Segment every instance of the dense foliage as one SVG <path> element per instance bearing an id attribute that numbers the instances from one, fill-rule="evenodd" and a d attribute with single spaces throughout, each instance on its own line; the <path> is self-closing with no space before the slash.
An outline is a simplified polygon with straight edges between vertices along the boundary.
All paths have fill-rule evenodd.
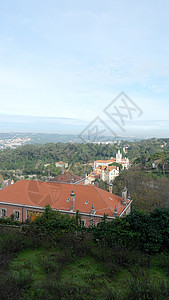
<path id="1" fill-rule="evenodd" d="M 152 173 L 148 173 L 139 168 L 132 167 L 129 171 L 126 170 L 120 174 L 120 176 L 116 178 L 113 184 L 113 193 L 121 196 L 121 193 L 125 185 L 127 186 L 128 190 L 133 201 L 132 205 L 136 208 L 149 212 L 157 208 L 169 207 L 169 179 L 165 176 L 158 176 Z"/>
<path id="2" fill-rule="evenodd" d="M 35 219 L 35 223 L 36 225 L 41 231 L 54 232 L 62 230 L 67 231 L 75 231 L 78 227 L 78 223 L 77 218 L 71 217 L 68 214 L 64 215 L 62 214 L 58 211 L 53 211 L 49 205 L 48 204 L 45 208 L 45 212 L 40 216 Z"/>
<path id="3" fill-rule="evenodd" d="M 29 144 L 21 146 L 15 149 L 10 149 L 8 148 L 0 151 L 0 165 L 2 170 L 18 170 L 16 169 L 24 170 L 29 173 L 40 171 L 44 163 L 54 163 L 61 160 L 70 163 L 68 164 L 73 164 L 78 162 L 82 164 L 99 159 L 107 159 L 111 157 L 115 157 L 116 152 L 119 147 L 122 151 L 124 145 L 128 147 L 128 151 L 127 155 L 130 159 L 134 159 L 139 158 L 143 161 L 147 161 L 149 157 L 157 152 L 168 151 L 169 149 L 169 139 L 150 139 L 148 140 L 136 141 L 132 142 L 122 141 L 120 145 L 114 144 L 95 144 L 61 143 L 46 143 L 45 145 L 35 144 Z M 164 148 L 161 148 L 161 144 L 164 144 Z M 125 156 L 125 153 L 122 154 Z"/>
<path id="4" fill-rule="evenodd" d="M 152 212 L 148 214 L 135 210 L 129 215 L 123 218 L 118 218 L 111 222 L 106 222 L 106 216 L 97 228 L 91 229 L 94 231 L 96 239 L 98 239 L 104 243 L 106 243 L 108 247 L 112 247 L 116 243 L 123 245 L 124 247 L 128 247 L 149 253 L 156 253 L 169 250 L 169 208 L 164 209 L 157 209 Z"/>
<path id="5" fill-rule="evenodd" d="M 169 281 L 167 277 L 169 274 L 169 257 L 168 253 L 169 239 L 169 209 L 157 210 L 150 214 L 144 214 L 136 210 L 130 215 L 122 219 L 117 219 L 108 223 L 105 215 L 102 221 L 98 227 L 92 227 L 88 229 L 80 229 L 77 222 L 78 217 L 72 220 L 73 227 L 69 225 L 71 222 L 67 216 L 62 217 L 57 213 L 52 211 L 50 207 L 46 207 L 45 214 L 38 218 L 35 224 L 33 223 L 27 228 L 25 232 L 16 233 L 0 234 L 0 291 L 1 299 L 52 299 L 113 299 L 117 300 L 138 299 L 168 299 L 169 293 Z M 156 272 L 157 278 L 152 276 L 152 270 Z M 45 230 L 38 232 L 41 225 Z M 23 253 L 21 249 L 28 249 Z"/>

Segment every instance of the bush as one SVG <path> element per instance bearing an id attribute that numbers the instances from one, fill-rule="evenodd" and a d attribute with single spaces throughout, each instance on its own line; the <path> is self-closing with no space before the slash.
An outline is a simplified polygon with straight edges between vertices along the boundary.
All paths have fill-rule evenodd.
<path id="1" fill-rule="evenodd" d="M 139 273 L 137 269 L 137 271 L 133 272 L 131 278 L 127 280 L 127 284 L 129 288 L 126 299 L 132 299 L 130 300 L 141 299 L 168 299 L 169 295 L 169 287 L 166 282 L 162 281 L 154 281 L 149 278 L 149 276 L 148 272 L 143 271 L 139 271 Z"/>
<path id="2" fill-rule="evenodd" d="M 60 230 L 67 231 L 75 231 L 77 228 L 76 219 L 68 215 L 64 215 L 57 211 L 53 211 L 49 205 L 48 204 L 45 208 L 45 212 L 40 216 L 39 216 L 35 219 L 35 223 L 37 227 L 40 227 L 43 232 L 52 232 Z"/>
<path id="3" fill-rule="evenodd" d="M 20 299 L 22 294 L 27 291 L 30 287 L 32 280 L 32 274 L 28 271 L 25 272 L 24 270 L 22 271 L 20 271 L 17 275 L 16 272 L 13 276 L 9 271 L 4 272 L 0 274 L 0 295 L 1 300 L 7 300 L 7 299 L 11 300 Z"/>
<path id="4" fill-rule="evenodd" d="M 95 237 L 95 240 L 99 240 L 100 243 L 108 247 L 113 247 L 114 244 L 120 244 L 125 247 L 145 252 L 150 254 L 155 253 L 159 253 L 162 251 L 167 251 L 169 248 L 169 208 L 167 209 L 157 209 L 153 212 L 148 214 L 135 210 L 129 215 L 123 218 L 117 218 L 113 221 L 109 222 L 105 219 L 101 221 L 98 227 L 94 227 L 92 231 Z"/>
<path id="5" fill-rule="evenodd" d="M 8 217 L 9 218 L 0 218 L 0 224 L 15 225 L 19 226 L 20 225 L 22 224 L 18 221 L 13 219 L 12 219 Z"/>
<path id="6" fill-rule="evenodd" d="M 32 300 L 40 299 L 44 300 L 48 299 L 49 300 L 71 299 L 82 300 L 90 299 L 92 300 L 96 299 L 96 297 L 95 293 L 90 290 L 89 288 L 76 285 L 76 284 L 70 281 L 65 283 L 57 282 L 53 280 L 52 280 L 48 283 L 44 282 L 43 284 L 40 284 L 35 287 L 37 288 L 32 291 Z"/>

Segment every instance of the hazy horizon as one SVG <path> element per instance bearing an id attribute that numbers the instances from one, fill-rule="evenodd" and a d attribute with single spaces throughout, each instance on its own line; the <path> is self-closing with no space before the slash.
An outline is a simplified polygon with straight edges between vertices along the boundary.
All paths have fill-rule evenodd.
<path id="1" fill-rule="evenodd" d="M 40 117 L 30 116 L 4 115 L 0 114 L 0 133 L 8 133 L 12 132 L 17 133 L 21 132 L 22 133 L 44 133 L 63 134 L 78 135 L 88 126 L 89 122 L 79 119 L 68 118 Z M 123 133 L 119 130 L 116 131 L 117 136 L 131 137 L 132 136 L 144 138 L 153 137 L 169 137 L 168 129 L 166 128 L 169 124 L 169 121 L 167 120 L 143 121 L 145 122 L 143 123 L 139 120 L 135 121 L 131 120 L 131 121 L 126 122 L 125 131 Z M 110 125 L 110 120 L 105 120 L 106 124 Z"/>
<path id="2" fill-rule="evenodd" d="M 169 128 L 169 98 L 169 42 L 168 35 L 169 21 L 168 14 L 169 4 L 167 0 L 157 1 L 148 1 L 135 2 L 131 0 L 110 1 L 88 0 L 80 2 L 76 0 L 62 2 L 53 0 L 49 1 L 1 0 L 0 5 L 0 78 L 1 103 L 0 116 L 0 131 L 16 131 L 20 130 L 78 134 L 82 131 L 97 117 L 114 130 L 116 134 L 152 136 L 168 136 Z M 105 108 L 123 91 L 130 97 L 137 108 L 132 116 L 130 111 L 124 122 L 120 118 L 112 123 L 112 111 L 105 112 Z M 126 109 L 119 104 L 120 113 L 125 115 Z"/>

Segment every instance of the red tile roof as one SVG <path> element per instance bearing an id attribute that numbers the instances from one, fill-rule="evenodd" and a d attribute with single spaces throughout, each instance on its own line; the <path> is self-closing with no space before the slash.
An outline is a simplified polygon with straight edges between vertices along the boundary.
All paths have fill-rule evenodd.
<path id="1" fill-rule="evenodd" d="M 95 163 L 102 163 L 107 164 L 116 162 L 116 160 L 117 159 L 113 158 L 109 160 L 96 160 Z M 122 164 L 126 163 L 126 159 L 125 158 L 120 160 L 122 161 L 118 163 L 121 164 L 122 162 Z"/>
<path id="2" fill-rule="evenodd" d="M 96 160 L 95 163 L 111 163 L 116 162 L 116 160 L 114 157 L 113 159 L 107 160 Z"/>
<path id="3" fill-rule="evenodd" d="M 122 198 L 94 186 L 81 185 L 71 184 L 67 184 L 50 182 L 34 181 L 24 180 L 20 180 L 14 184 L 4 189 L 0 190 L 0 202 L 5 203 L 18 204 L 27 206 L 42 207 L 48 204 L 54 209 L 63 210 L 69 211 L 71 203 L 70 198 L 70 194 L 73 190 L 75 194 L 75 211 L 78 210 L 84 213 L 90 213 L 92 207 L 92 203 L 94 203 L 95 210 L 97 215 L 104 215 L 104 213 L 110 216 L 113 216 L 115 207 L 115 204 L 119 215 L 126 208 L 122 203 Z M 127 200 L 127 204 L 130 202 Z"/>
<path id="4" fill-rule="evenodd" d="M 77 175 L 70 173 L 72 172 L 67 171 L 63 174 L 59 175 L 56 177 L 50 180 L 51 181 L 63 183 L 72 183 L 72 179 L 74 184 L 75 182 L 76 184 L 76 182 L 84 179 L 84 177 L 81 177 Z"/>
<path id="5" fill-rule="evenodd" d="M 104 166 L 103 165 L 102 170 L 107 171 L 105 170 L 111 171 L 115 169 L 117 170 L 117 166 L 110 166 L 106 167 L 108 166 Z"/>

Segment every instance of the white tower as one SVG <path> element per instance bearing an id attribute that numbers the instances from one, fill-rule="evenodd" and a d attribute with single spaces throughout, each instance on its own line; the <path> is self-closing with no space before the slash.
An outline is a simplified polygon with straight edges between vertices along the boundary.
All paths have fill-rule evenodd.
<path id="1" fill-rule="evenodd" d="M 117 154 L 116 152 L 116 163 L 120 163 L 122 159 L 122 153 L 121 155 L 120 151 L 119 149 Z"/>

